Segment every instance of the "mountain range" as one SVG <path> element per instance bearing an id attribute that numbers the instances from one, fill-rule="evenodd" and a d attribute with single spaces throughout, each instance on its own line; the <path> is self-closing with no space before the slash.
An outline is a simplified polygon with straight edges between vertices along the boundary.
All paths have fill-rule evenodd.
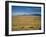
<path id="1" fill-rule="evenodd" d="M 19 16 L 41 16 L 41 14 L 24 14 L 22 15 L 16 15 Z"/>

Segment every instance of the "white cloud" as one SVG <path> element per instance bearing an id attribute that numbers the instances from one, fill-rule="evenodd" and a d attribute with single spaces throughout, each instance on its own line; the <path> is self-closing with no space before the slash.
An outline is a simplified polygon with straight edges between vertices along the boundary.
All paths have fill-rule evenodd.
<path id="1" fill-rule="evenodd" d="M 29 12 L 31 13 L 23 12 L 15 12 L 11 15 L 22 15 L 27 14 L 25 15 L 34 14 L 40 14 L 40 12 Z"/>

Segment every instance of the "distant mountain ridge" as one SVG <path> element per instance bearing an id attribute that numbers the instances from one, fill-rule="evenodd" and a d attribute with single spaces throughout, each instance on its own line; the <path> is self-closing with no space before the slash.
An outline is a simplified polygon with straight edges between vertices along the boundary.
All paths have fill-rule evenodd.
<path id="1" fill-rule="evenodd" d="M 39 14 L 25 14 L 23 15 L 16 15 L 19 16 L 42 16 Z"/>

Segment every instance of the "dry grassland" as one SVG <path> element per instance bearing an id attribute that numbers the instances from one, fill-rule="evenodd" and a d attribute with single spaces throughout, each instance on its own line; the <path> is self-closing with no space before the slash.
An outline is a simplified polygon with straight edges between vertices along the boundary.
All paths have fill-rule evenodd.
<path id="1" fill-rule="evenodd" d="M 16 31 L 23 30 L 39 30 L 41 25 L 41 20 L 40 16 L 12 16 L 12 31 Z"/>

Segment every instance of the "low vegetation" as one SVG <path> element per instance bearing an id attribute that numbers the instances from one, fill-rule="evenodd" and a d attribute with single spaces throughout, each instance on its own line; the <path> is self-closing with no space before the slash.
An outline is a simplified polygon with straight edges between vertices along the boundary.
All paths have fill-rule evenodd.
<path id="1" fill-rule="evenodd" d="M 41 27 L 41 17 L 39 16 L 12 16 L 12 31 L 16 31 L 23 30 L 37 30 L 41 29 L 40 25 Z"/>

